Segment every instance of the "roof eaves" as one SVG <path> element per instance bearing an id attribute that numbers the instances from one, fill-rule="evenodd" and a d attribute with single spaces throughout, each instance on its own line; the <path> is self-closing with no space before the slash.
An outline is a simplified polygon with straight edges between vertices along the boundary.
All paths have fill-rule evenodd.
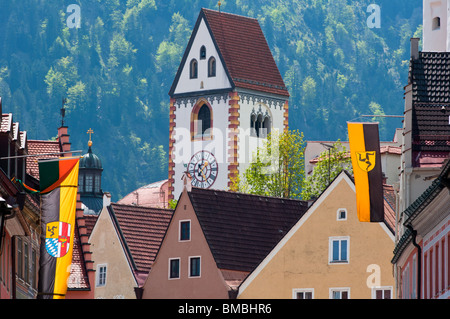
<path id="1" fill-rule="evenodd" d="M 131 253 L 131 251 L 128 246 L 126 239 L 122 231 L 119 223 L 116 216 L 113 208 L 110 204 L 107 208 L 109 214 L 113 222 L 120 240 L 125 251 L 131 267 L 135 271 L 138 269 Z"/>
<path id="2" fill-rule="evenodd" d="M 434 200 L 441 190 L 445 188 L 448 181 L 448 176 L 450 172 L 450 159 L 448 159 L 444 165 L 442 170 L 440 174 L 433 182 L 424 193 L 411 204 L 404 212 L 404 214 L 409 217 L 405 220 L 404 225 L 410 225 L 413 220 Z"/>

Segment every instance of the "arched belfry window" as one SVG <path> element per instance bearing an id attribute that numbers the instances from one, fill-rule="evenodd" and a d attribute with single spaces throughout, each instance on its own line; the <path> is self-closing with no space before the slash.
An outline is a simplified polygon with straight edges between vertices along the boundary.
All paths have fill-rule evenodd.
<path id="1" fill-rule="evenodd" d="M 263 112 L 262 108 L 260 107 L 258 111 L 258 112 L 253 111 L 250 117 L 250 121 L 251 135 L 252 136 L 263 138 L 266 138 L 271 131 L 271 118 L 268 111 Z"/>
<path id="2" fill-rule="evenodd" d="M 200 58 L 201 60 L 206 59 L 206 50 L 205 46 L 202 46 L 200 50 Z"/>
<path id="3" fill-rule="evenodd" d="M 190 78 L 193 79 L 197 78 L 198 76 L 198 63 L 196 59 L 192 59 L 190 63 Z"/>
<path id="4" fill-rule="evenodd" d="M 212 138 L 213 117 L 212 110 L 209 104 L 205 100 L 201 99 L 194 107 L 191 114 L 191 140 L 198 139 L 203 139 L 208 138 L 206 139 Z"/>
<path id="5" fill-rule="evenodd" d="M 201 135 L 205 135 L 208 130 L 210 129 L 211 119 L 211 115 L 210 110 L 208 106 L 204 104 L 200 109 L 198 115 L 198 122 L 199 128 L 198 126 L 198 131 Z"/>
<path id="6" fill-rule="evenodd" d="M 215 77 L 216 75 L 216 59 L 214 57 L 210 57 L 209 61 L 208 62 L 208 77 Z"/>
<path id="7" fill-rule="evenodd" d="M 432 30 L 439 30 L 441 25 L 441 22 L 440 17 L 435 17 L 434 19 L 433 17 L 432 24 Z"/>

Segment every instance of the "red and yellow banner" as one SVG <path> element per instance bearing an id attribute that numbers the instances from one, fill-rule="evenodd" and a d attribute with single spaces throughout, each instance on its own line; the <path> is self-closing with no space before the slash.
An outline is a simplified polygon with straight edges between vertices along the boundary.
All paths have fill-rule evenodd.
<path id="1" fill-rule="evenodd" d="M 70 273 L 70 268 L 72 261 L 78 182 L 79 158 L 62 158 L 55 160 L 47 160 L 39 162 L 41 205 L 42 234 L 40 254 L 40 265 L 38 291 L 38 298 L 43 299 L 63 299 L 67 291 L 67 284 Z"/>
<path id="2" fill-rule="evenodd" d="M 355 182 L 358 218 L 362 222 L 382 222 L 384 218 L 383 185 L 379 136 L 378 123 L 348 123 L 348 129 L 352 164 Z"/>

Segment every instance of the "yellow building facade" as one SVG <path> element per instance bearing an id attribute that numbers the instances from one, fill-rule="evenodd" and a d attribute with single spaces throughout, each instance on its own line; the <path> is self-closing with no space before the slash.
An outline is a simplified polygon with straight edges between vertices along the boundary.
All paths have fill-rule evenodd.
<path id="1" fill-rule="evenodd" d="M 313 204 L 305 214 L 261 263 L 240 286 L 238 298 L 243 299 L 335 299 L 357 299 L 390 298 L 394 296 L 394 279 L 391 261 L 394 247 L 394 233 L 385 223 L 363 223 L 358 220 L 356 208 L 356 196 L 354 183 L 347 173 L 342 172 Z"/>

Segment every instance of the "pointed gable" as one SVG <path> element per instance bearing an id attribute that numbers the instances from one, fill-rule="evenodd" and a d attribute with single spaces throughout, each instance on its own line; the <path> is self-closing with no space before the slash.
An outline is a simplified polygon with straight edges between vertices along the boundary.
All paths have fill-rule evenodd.
<path id="1" fill-rule="evenodd" d="M 209 90 L 243 88 L 288 97 L 289 94 L 268 45 L 258 21 L 252 18 L 206 9 L 202 9 L 198 18 L 180 66 L 169 94 L 171 96 L 184 93 L 197 91 L 201 92 Z M 192 53 L 196 54 L 201 51 L 195 41 L 209 41 L 213 42 L 213 51 L 217 52 L 218 72 L 217 76 L 221 85 L 210 88 L 201 86 L 194 81 L 184 81 L 189 78 L 189 64 L 193 57 Z M 204 27 L 208 30 L 209 39 L 205 36 Z M 178 88 L 181 82 L 186 88 Z M 211 55 L 207 54 L 206 62 Z M 222 79 L 220 72 L 223 67 Z M 203 81 L 206 86 L 208 81 Z M 211 45 L 208 49 L 212 49 Z"/>

